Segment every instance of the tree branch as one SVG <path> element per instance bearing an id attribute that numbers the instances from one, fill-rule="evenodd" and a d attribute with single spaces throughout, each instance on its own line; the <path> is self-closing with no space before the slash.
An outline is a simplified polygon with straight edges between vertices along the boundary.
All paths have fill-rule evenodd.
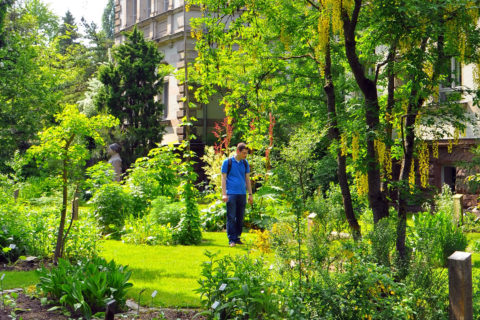
<path id="1" fill-rule="evenodd" d="M 319 6 L 312 1 L 310 0 L 304 0 L 307 2 L 311 5 L 316 9 L 319 10 L 320 8 Z"/>

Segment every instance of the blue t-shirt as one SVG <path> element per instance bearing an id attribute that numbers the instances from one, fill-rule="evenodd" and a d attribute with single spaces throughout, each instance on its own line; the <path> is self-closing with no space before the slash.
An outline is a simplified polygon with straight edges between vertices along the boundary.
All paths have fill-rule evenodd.
<path id="1" fill-rule="evenodd" d="M 246 194 L 246 179 L 245 175 L 251 171 L 247 160 L 236 161 L 235 157 L 232 157 L 232 164 L 230 172 L 227 176 L 226 183 L 226 189 L 227 195 L 241 194 Z M 223 161 L 221 169 L 221 173 L 227 173 L 228 169 L 228 158 Z M 247 166 L 242 162 L 245 161 L 246 165 Z"/>

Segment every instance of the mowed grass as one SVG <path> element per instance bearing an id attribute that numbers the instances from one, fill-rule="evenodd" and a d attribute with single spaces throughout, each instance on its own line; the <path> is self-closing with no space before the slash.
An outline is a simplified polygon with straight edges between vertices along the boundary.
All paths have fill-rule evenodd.
<path id="1" fill-rule="evenodd" d="M 38 282 L 39 277 L 34 270 L 30 271 L 0 271 L 0 279 L 4 274 L 3 281 L 3 290 L 11 289 L 16 288 L 25 288 L 34 285 Z"/>
<path id="2" fill-rule="evenodd" d="M 163 307 L 200 307 L 200 295 L 193 291 L 199 287 L 198 282 L 201 276 L 202 262 L 208 260 L 204 254 L 206 250 L 213 252 L 219 252 L 219 255 L 242 255 L 247 253 L 248 245 L 229 247 L 226 232 L 204 232 L 202 244 L 195 246 L 152 246 L 125 244 L 120 241 L 109 240 L 102 242 L 101 256 L 109 260 L 114 259 L 118 264 L 128 265 L 132 272 L 131 281 L 133 285 L 127 296 L 144 305 L 151 305 Z M 253 241 L 254 234 L 244 233 L 242 238 L 249 242 Z M 155 289 L 158 293 L 152 300 L 151 296 Z M 143 291 L 139 300 L 139 294 Z"/>

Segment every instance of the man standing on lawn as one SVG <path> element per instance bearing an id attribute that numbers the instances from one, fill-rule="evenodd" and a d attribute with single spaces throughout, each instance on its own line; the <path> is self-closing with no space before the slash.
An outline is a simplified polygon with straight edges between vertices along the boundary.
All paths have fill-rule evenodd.
<path id="1" fill-rule="evenodd" d="M 250 168 L 246 158 L 248 153 L 248 149 L 245 143 L 238 143 L 235 156 L 224 160 L 221 168 L 222 178 L 222 200 L 226 202 L 227 210 L 227 234 L 230 246 L 233 247 L 237 244 L 243 244 L 240 238 L 242 232 L 246 202 L 246 191 L 248 191 L 248 202 L 252 205 L 253 199 L 250 178 Z"/>

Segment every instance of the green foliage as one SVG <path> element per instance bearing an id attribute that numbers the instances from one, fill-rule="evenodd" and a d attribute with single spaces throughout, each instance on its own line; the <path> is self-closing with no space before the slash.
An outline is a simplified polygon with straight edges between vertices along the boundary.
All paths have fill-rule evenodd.
<path id="1" fill-rule="evenodd" d="M 209 260 L 202 263 L 202 278 L 199 280 L 200 288 L 195 291 L 201 294 L 203 307 L 208 310 L 203 313 L 210 319 L 260 319 L 280 317 L 279 306 L 278 307 L 279 296 L 274 292 L 273 283 L 269 278 L 269 272 L 262 260 L 253 259 L 246 255 L 234 257 L 228 256 L 221 258 L 207 251 L 205 254 Z"/>
<path id="2" fill-rule="evenodd" d="M 57 124 L 46 129 L 39 134 L 40 141 L 38 145 L 34 145 L 28 149 L 28 156 L 35 159 L 38 164 L 45 168 L 50 169 L 50 175 L 58 177 L 62 186 L 62 204 L 60 214 L 60 220 L 54 258 L 55 263 L 59 257 L 61 257 L 64 249 L 65 237 L 68 235 L 64 232 L 68 199 L 68 186 L 69 182 L 75 181 L 90 155 L 90 150 L 87 148 L 86 139 L 90 138 L 95 142 L 103 145 L 104 141 L 99 133 L 100 130 L 112 127 L 118 124 L 118 120 L 111 116 L 100 115 L 90 118 L 85 115 L 80 113 L 77 107 L 73 105 L 67 105 L 62 112 L 55 115 L 55 119 Z"/>
<path id="3" fill-rule="evenodd" d="M 67 10 L 64 17 L 62 17 L 62 23 L 59 29 L 59 43 L 58 41 L 59 48 L 58 48 L 61 53 L 64 54 L 69 50 L 71 46 L 76 45 L 79 37 L 78 28 L 75 23 L 75 19 L 69 10 Z"/>
<path id="4" fill-rule="evenodd" d="M 413 315 L 412 308 L 413 301 L 409 298 L 404 285 L 395 281 L 394 276 L 389 269 L 370 262 L 361 261 L 352 261 L 345 264 L 344 272 L 339 273 L 325 282 L 313 283 L 308 303 L 309 312 L 313 315 L 317 315 L 323 319 L 357 319 L 361 318 L 374 319 L 408 319 L 409 316 Z"/>
<path id="5" fill-rule="evenodd" d="M 62 112 L 55 115 L 55 119 L 59 125 L 52 126 L 41 132 L 39 136 L 40 140 L 40 144 L 32 146 L 28 151 L 28 154 L 36 159 L 38 163 L 47 168 L 53 168 L 61 172 L 66 169 L 68 173 L 73 174 L 73 169 L 77 169 L 85 164 L 90 155 L 84 139 L 88 137 L 93 139 L 97 144 L 101 145 L 105 144 L 98 130 L 112 127 L 119 124 L 118 120 L 109 115 L 101 115 L 89 118 L 79 112 L 78 108 L 73 105 L 67 105 Z M 66 161 L 65 165 L 61 161 Z"/>
<path id="6" fill-rule="evenodd" d="M 180 146 L 179 150 L 183 151 L 184 161 L 179 166 L 179 172 L 182 179 L 178 190 L 181 198 L 185 204 L 185 208 L 180 221 L 174 230 L 174 242 L 186 245 L 199 244 L 202 239 L 201 225 L 199 212 L 197 203 L 198 193 L 194 185 L 197 178 L 197 174 L 194 170 L 192 160 L 194 154 L 189 148 L 189 141 L 187 140 Z"/>
<path id="7" fill-rule="evenodd" d="M 124 224 L 124 219 L 133 213 L 132 210 L 132 198 L 129 193 L 125 191 L 124 187 L 117 183 L 111 183 L 101 186 L 95 193 L 93 197 L 90 201 L 92 204 L 94 209 L 94 213 L 103 229 L 105 234 L 110 234 L 115 238 L 119 238 L 122 229 Z"/>
<path id="8" fill-rule="evenodd" d="M 252 205 L 247 207 L 245 213 L 245 219 L 244 223 L 250 227 L 264 230 L 269 228 L 281 217 L 287 214 L 284 209 L 285 205 L 284 201 L 282 198 L 282 189 L 267 183 L 256 190 L 254 194 L 254 200 Z"/>
<path id="9" fill-rule="evenodd" d="M 88 189 L 95 190 L 100 189 L 103 185 L 112 183 L 115 177 L 115 173 L 111 164 L 107 162 L 100 162 L 86 169 L 87 180 L 85 182 L 85 187 Z"/>
<path id="10" fill-rule="evenodd" d="M 436 210 L 435 214 L 425 213 L 421 213 L 413 217 L 414 225 L 412 233 L 413 246 L 417 255 L 423 255 L 426 260 L 438 266 L 446 266 L 447 258 L 455 251 L 464 251 L 467 246 L 467 238 L 462 232 L 461 228 L 457 227 L 453 217 L 453 203 L 451 191 L 447 185 L 443 190 L 442 194 L 437 197 L 435 202 L 436 206 Z"/>
<path id="11" fill-rule="evenodd" d="M 147 214 L 140 218 L 136 218 L 131 215 L 125 219 L 125 224 L 121 238 L 121 240 L 127 243 L 137 244 L 158 245 L 170 245 L 173 243 L 172 236 L 172 231 L 169 224 L 164 225 L 158 224 L 156 217 L 151 214 Z"/>
<path id="12" fill-rule="evenodd" d="M 178 169 L 177 167 L 181 161 L 178 154 L 176 154 L 173 146 L 164 146 L 150 150 L 147 157 L 138 158 L 133 165 L 127 172 L 126 184 L 130 186 L 134 186 L 143 194 L 147 201 L 151 201 L 160 196 L 165 196 L 174 197 L 176 194 L 176 189 L 179 184 Z"/>
<path id="13" fill-rule="evenodd" d="M 449 303 L 448 294 L 448 274 L 447 269 L 436 268 L 421 259 L 417 259 L 411 263 L 409 273 L 405 280 L 406 291 L 410 295 L 409 299 L 413 302 L 410 305 L 417 319 L 447 319 Z"/>
<path id="14" fill-rule="evenodd" d="M 129 282 L 131 274 L 127 267 L 116 264 L 113 260 L 109 262 L 102 258 L 95 257 L 90 260 L 80 260 L 76 264 L 72 264 L 66 260 L 59 259 L 57 266 L 49 270 L 44 267 L 39 271 L 40 278 L 36 288 L 41 294 L 46 295 L 57 304 L 61 304 L 66 306 L 74 312 L 88 319 L 97 312 L 105 310 L 107 302 L 114 301 L 117 303 L 117 308 L 121 309 L 125 307 L 126 297 L 126 290 L 133 285 Z"/>
<path id="15" fill-rule="evenodd" d="M 375 258 L 375 262 L 381 265 L 386 267 L 390 267 L 391 263 L 391 256 L 395 247 L 396 233 L 396 228 L 397 218 L 395 214 L 391 214 L 390 216 L 382 219 L 374 225 L 373 230 L 367 235 L 371 242 L 372 253 Z"/>
<path id="16" fill-rule="evenodd" d="M 21 255 L 25 255 L 27 251 L 27 243 L 26 239 L 28 232 L 24 227 L 24 221 L 18 219 L 17 213 L 13 204 L 3 204 L 0 209 L 0 222 L 1 226 L 0 231 L 0 262 L 7 263 L 15 262 Z"/>
<path id="17" fill-rule="evenodd" d="M 0 5 L 0 49 L 4 44 L 4 25 L 5 17 L 7 13 L 7 9 L 13 4 L 14 0 L 6 0 L 8 1 L 3 1 Z"/>
<path id="18" fill-rule="evenodd" d="M 107 4 L 104 10 L 102 17 L 102 29 L 106 35 L 108 39 L 112 39 L 113 41 L 115 29 L 115 5 L 113 0 L 108 0 Z"/>
<path id="19" fill-rule="evenodd" d="M 27 204 L 18 204 L 10 203 L 8 204 L 3 204 L 0 209 L 0 220 L 2 227 L 0 230 L 0 246 L 3 248 L 13 248 L 7 252 L 0 251 L 0 259 L 4 262 L 15 262 L 20 255 L 30 255 L 40 257 L 50 258 L 54 250 L 56 239 L 55 231 L 60 219 L 57 207 L 50 205 L 34 206 Z M 95 256 L 98 252 L 98 245 L 101 235 L 97 220 L 91 215 L 85 212 L 81 212 L 78 220 L 74 221 L 65 244 L 66 257 L 73 260 Z"/>
<path id="20" fill-rule="evenodd" d="M 157 143 L 161 142 L 164 128 L 161 122 L 163 118 L 163 107 L 156 97 L 160 94 L 163 83 L 163 79 L 168 73 L 167 67 L 161 65 L 164 56 L 158 49 L 156 43 L 145 39 L 143 32 L 134 27 L 133 31 L 125 33 L 126 38 L 125 42 L 113 48 L 112 53 L 113 60 L 99 68 L 99 79 L 104 85 L 103 92 L 98 101 L 99 109 L 106 110 L 121 121 L 123 136 L 119 142 L 123 147 L 122 159 L 127 166 L 134 162 L 137 158 L 146 156 L 151 149 L 155 148 Z"/>
<path id="21" fill-rule="evenodd" d="M 338 184 L 330 183 L 329 189 L 327 189 L 324 194 L 322 190 L 318 190 L 308 204 L 308 209 L 317 215 L 315 219 L 316 221 L 321 227 L 325 233 L 329 233 L 333 231 L 340 232 L 346 229 L 348 225 L 345 218 L 345 211 L 343 205 L 343 200 L 340 188 Z"/>
<path id="22" fill-rule="evenodd" d="M 200 217 L 202 224 L 203 229 L 207 231 L 219 231 L 224 229 L 226 224 L 226 207 L 224 202 L 220 200 L 216 200 L 210 204 L 207 208 L 201 210 L 201 214 Z"/>
<path id="23" fill-rule="evenodd" d="M 221 174 L 220 169 L 223 162 L 226 156 L 222 153 L 216 153 L 214 146 L 205 146 L 205 152 L 202 160 L 205 164 L 203 168 L 208 179 L 213 192 L 217 195 L 221 194 Z"/>
<path id="24" fill-rule="evenodd" d="M 153 200 L 151 204 L 150 214 L 156 223 L 162 225 L 166 226 L 168 224 L 173 227 L 177 226 L 185 209 L 185 206 L 183 202 L 173 201 L 168 197 L 160 196 Z"/>

